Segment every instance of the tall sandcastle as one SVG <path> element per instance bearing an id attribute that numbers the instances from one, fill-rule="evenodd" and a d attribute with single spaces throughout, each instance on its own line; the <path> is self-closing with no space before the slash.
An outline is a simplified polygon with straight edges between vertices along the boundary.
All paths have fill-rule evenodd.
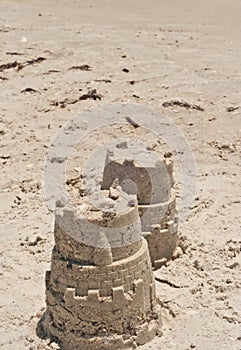
<path id="1" fill-rule="evenodd" d="M 91 207 L 86 204 L 80 209 L 74 210 L 62 205 L 56 209 L 54 233 L 55 237 L 55 244 L 52 256 L 51 271 L 46 272 L 46 297 L 47 309 L 44 321 L 44 327 L 46 334 L 59 342 L 64 350 L 131 349 L 152 339 L 160 330 L 160 314 L 156 303 L 155 288 L 155 282 L 153 277 L 147 242 L 142 236 L 137 202 L 134 196 L 127 195 L 118 188 L 111 188 L 107 191 L 103 191 L 103 197 L 100 204 L 104 210 Z"/>

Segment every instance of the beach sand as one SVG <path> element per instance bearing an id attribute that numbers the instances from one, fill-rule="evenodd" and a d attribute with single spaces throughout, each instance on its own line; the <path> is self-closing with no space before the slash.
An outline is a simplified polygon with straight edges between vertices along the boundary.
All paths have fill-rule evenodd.
<path id="1" fill-rule="evenodd" d="M 167 283 L 157 282 L 157 293 L 163 306 L 163 335 L 140 348 L 144 349 L 185 350 L 241 350 L 241 229 L 240 225 L 241 181 L 240 145 L 241 123 L 241 0 L 182 1 L 172 0 L 126 1 L 108 0 L 78 1 L 33 1 L 1 0 L 0 7 L 0 159 L 1 166 L 0 189 L 1 236 L 0 269 L 0 349 L 5 350 L 19 350 L 56 349 L 58 345 L 37 338 L 36 326 L 45 309 L 45 292 L 44 275 L 50 264 L 53 241 L 53 215 L 48 211 L 44 194 L 43 174 L 46 154 L 57 131 L 68 121 L 82 111 L 113 102 L 132 102 L 148 106 L 169 117 L 181 131 L 191 148 L 195 160 L 197 185 L 195 199 L 190 208 L 190 215 L 180 227 L 180 234 L 185 254 L 165 267 L 155 272 L 155 276 Z M 173 101 L 187 101 L 190 107 L 176 106 L 163 107 L 163 103 Z M 78 99 L 83 95 L 94 89 L 101 99 Z M 88 64 L 83 70 L 70 68 Z M 177 174 L 177 193 L 181 185 Z M 199 105 L 203 110 L 194 109 L 192 105 Z"/>

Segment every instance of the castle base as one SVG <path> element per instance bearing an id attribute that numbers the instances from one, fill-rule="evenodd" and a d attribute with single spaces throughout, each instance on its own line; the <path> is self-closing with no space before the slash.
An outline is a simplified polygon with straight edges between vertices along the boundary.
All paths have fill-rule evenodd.
<path id="1" fill-rule="evenodd" d="M 142 325 L 137 329 L 133 335 L 127 334 L 126 335 L 108 334 L 104 336 L 83 337 L 78 334 L 78 332 L 65 332 L 57 328 L 53 325 L 50 326 L 48 318 L 51 316 L 46 313 L 45 317 L 45 321 L 48 325 L 47 330 L 45 329 L 45 333 L 47 331 L 48 337 L 58 342 L 61 346 L 61 350 L 118 350 L 122 349 L 131 350 L 152 340 L 156 335 L 160 335 L 161 333 L 159 322 L 153 321 L 146 323 Z"/>
<path id="2" fill-rule="evenodd" d="M 159 307 L 156 301 L 155 284 L 151 268 L 151 264 L 146 240 L 142 238 L 140 247 L 135 254 L 105 266 L 81 265 L 81 263 L 63 258 L 55 247 L 53 251 L 51 271 L 46 272 L 46 294 L 47 310 L 42 324 L 45 335 L 60 344 L 63 350 L 107 350 L 132 349 L 149 341 L 159 334 L 161 324 Z"/>

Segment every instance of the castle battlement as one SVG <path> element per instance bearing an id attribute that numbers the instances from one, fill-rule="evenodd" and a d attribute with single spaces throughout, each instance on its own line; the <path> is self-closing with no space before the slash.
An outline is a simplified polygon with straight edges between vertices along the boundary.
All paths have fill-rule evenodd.
<path id="1" fill-rule="evenodd" d="M 88 295 L 83 297 L 76 295 L 76 288 L 67 288 L 64 297 L 65 302 L 67 306 L 77 305 L 79 307 L 93 306 L 97 314 L 100 307 L 104 312 L 111 312 L 115 310 L 120 310 L 123 308 L 127 308 L 132 304 L 131 308 L 135 307 L 142 311 L 142 313 L 145 309 L 144 300 L 144 284 L 142 279 L 137 279 L 132 284 L 132 288 L 127 294 L 124 290 L 124 286 L 114 287 L 111 288 L 111 296 L 107 297 L 100 297 L 100 290 L 90 289 L 88 291 Z"/>

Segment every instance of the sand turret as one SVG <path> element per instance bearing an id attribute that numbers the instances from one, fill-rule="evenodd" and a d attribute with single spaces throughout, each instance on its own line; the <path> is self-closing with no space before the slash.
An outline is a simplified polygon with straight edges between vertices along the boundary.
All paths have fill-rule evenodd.
<path id="1" fill-rule="evenodd" d="M 135 143 L 131 142 L 123 142 L 110 148 L 107 153 L 103 176 L 102 189 L 108 189 L 116 178 L 124 191 L 128 193 L 136 193 L 138 202 L 138 207 L 141 220 L 142 232 L 148 243 L 149 251 L 152 263 L 155 268 L 159 267 L 167 260 L 171 259 L 177 245 L 177 228 L 176 201 L 175 192 L 173 188 L 174 183 L 173 176 L 173 161 L 169 158 L 161 157 L 143 145 Z"/>
<path id="2" fill-rule="evenodd" d="M 110 198 L 111 191 L 102 191 L 103 196 L 108 195 L 98 204 L 110 209 L 105 211 L 92 205 L 85 205 L 75 209 L 62 206 L 56 209 L 55 220 L 55 246 L 53 250 L 51 269 L 46 275 L 46 295 L 47 309 L 44 321 L 44 330 L 48 336 L 57 340 L 64 350 L 130 349 L 151 339 L 160 331 L 160 316 L 156 302 L 155 287 L 147 243 L 142 234 L 137 202 L 135 196 L 120 192 L 115 200 Z"/>

